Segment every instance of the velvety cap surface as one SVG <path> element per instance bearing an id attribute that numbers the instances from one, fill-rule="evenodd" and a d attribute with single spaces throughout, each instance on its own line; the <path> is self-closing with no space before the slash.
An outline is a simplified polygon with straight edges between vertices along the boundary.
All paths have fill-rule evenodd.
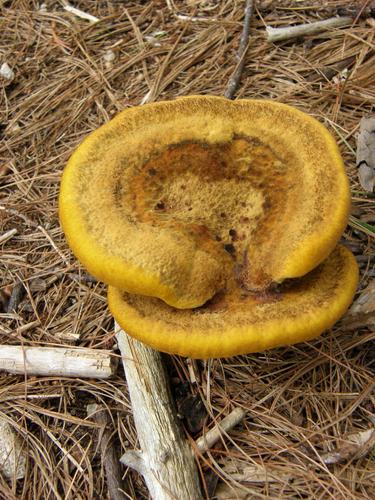
<path id="1" fill-rule="evenodd" d="M 59 204 L 60 219 L 69 244 L 78 259 L 98 279 L 127 292 L 156 297 L 177 308 L 192 308 L 200 306 L 225 289 L 234 278 L 241 289 L 262 291 L 286 279 L 302 276 L 318 265 L 334 248 L 346 224 L 349 206 L 348 180 L 335 142 L 324 126 L 310 116 L 286 105 L 268 101 L 247 100 L 231 101 L 217 97 L 198 96 L 151 104 L 126 110 L 85 139 L 72 156 L 63 174 Z"/>

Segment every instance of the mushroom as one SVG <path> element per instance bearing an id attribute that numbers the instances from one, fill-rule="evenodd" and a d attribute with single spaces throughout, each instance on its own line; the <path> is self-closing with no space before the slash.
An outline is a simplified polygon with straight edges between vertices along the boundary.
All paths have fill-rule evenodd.
<path id="1" fill-rule="evenodd" d="M 303 276 L 320 264 L 333 250 L 346 225 L 350 201 L 348 182 L 337 146 L 326 128 L 313 118 L 292 107 L 271 101 L 243 100 L 232 102 L 220 97 L 194 96 L 127 109 L 86 138 L 72 156 L 63 174 L 60 196 L 60 217 L 69 245 L 77 257 L 95 277 L 116 288 L 130 293 L 159 298 L 174 308 L 189 309 L 201 306 L 228 287 L 233 280 L 246 292 L 263 292 L 286 280 Z"/>
<path id="2" fill-rule="evenodd" d="M 228 286 L 228 290 L 218 295 L 202 307 L 191 310 L 176 310 L 159 299 L 131 294 L 112 287 L 108 291 L 109 307 L 118 324 L 130 335 L 157 350 L 195 358 L 226 357 L 244 353 L 257 352 L 283 345 L 289 345 L 312 339 L 330 327 L 342 316 L 349 306 L 356 289 L 358 280 L 358 269 L 356 261 L 352 253 L 340 244 L 322 264 L 302 278 L 298 278 L 284 283 L 276 289 L 260 293 L 248 292 L 237 286 L 234 279 Z"/>
<path id="3" fill-rule="evenodd" d="M 142 453 L 128 451 L 121 460 L 143 474 L 153 498 L 200 498 L 198 482 L 192 471 L 192 456 L 178 432 L 167 394 L 160 390 L 165 384 L 160 356 L 142 342 L 158 350 L 197 358 L 221 357 L 261 350 L 314 338 L 335 323 L 349 306 L 357 286 L 358 268 L 351 252 L 337 243 L 346 225 L 350 203 L 349 185 L 337 146 L 326 128 L 313 118 L 289 106 L 271 101 L 249 100 L 229 101 L 221 97 L 193 96 L 169 102 L 154 103 L 126 110 L 86 138 L 72 156 L 63 174 L 59 203 L 60 220 L 70 247 L 91 274 L 109 285 L 109 306 L 117 324 L 140 342 L 119 331 L 118 340 L 128 381 Z M 190 488 L 188 492 L 175 492 L 179 485 Z M 190 480 L 183 479 L 181 472 L 189 473 Z"/>

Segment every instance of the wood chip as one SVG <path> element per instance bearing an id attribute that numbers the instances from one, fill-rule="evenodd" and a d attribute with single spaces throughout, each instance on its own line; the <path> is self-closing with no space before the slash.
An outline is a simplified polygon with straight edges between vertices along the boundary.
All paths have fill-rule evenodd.
<path id="1" fill-rule="evenodd" d="M 22 300 L 25 293 L 25 289 L 23 284 L 21 280 L 19 280 L 13 287 L 9 300 L 7 307 L 7 312 L 9 313 L 16 312 L 20 303 Z"/>
<path id="2" fill-rule="evenodd" d="M 369 286 L 365 288 L 355 302 L 354 302 L 349 311 L 349 315 L 359 315 L 373 313 L 375 312 L 375 282 L 371 282 Z"/>
<path id="3" fill-rule="evenodd" d="M 82 19 L 90 21 L 92 23 L 96 23 L 100 21 L 97 17 L 90 14 L 70 5 L 68 2 L 64 1 L 64 5 L 63 8 L 68 12 Z"/>

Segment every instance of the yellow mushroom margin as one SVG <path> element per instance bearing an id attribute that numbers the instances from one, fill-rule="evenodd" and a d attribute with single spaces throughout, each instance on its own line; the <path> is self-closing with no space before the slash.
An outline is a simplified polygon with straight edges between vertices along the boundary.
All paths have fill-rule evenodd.
<path id="1" fill-rule="evenodd" d="M 87 137 L 73 154 L 63 174 L 59 199 L 59 216 L 69 245 L 78 259 L 94 276 L 108 284 L 131 293 L 157 297 L 179 309 L 199 307 L 225 287 L 240 266 L 242 284 L 248 289 L 264 289 L 274 282 L 304 275 L 316 266 L 332 251 L 344 229 L 349 211 L 349 185 L 336 143 L 326 128 L 313 118 L 292 107 L 271 101 L 241 100 L 233 102 L 220 97 L 193 96 L 152 104 L 126 110 Z M 146 173 L 152 171 L 152 162 L 156 161 L 170 169 L 166 160 L 186 158 L 185 145 L 193 154 L 182 174 L 189 180 L 189 171 L 196 169 L 198 173 L 187 185 L 192 187 L 193 212 L 200 214 L 197 221 L 191 220 L 190 214 L 179 207 L 170 209 L 170 213 L 158 209 Z M 216 234 L 216 230 L 230 232 L 231 224 L 223 229 L 219 199 L 227 202 L 230 217 L 238 216 L 234 223 L 244 220 L 243 241 L 233 245 Z M 213 159 L 217 151 L 222 154 L 232 170 L 228 185 L 213 177 L 218 170 Z M 194 160 L 194 156 L 205 154 L 212 164 L 207 181 L 199 179 L 202 156 Z M 253 186 L 255 176 L 245 172 L 247 163 L 255 165 L 255 173 L 268 172 L 264 182 Z M 184 196 L 168 195 L 171 206 Z M 238 245 L 236 254 L 228 255 L 227 250 Z M 245 209 L 234 202 L 243 196 Z M 238 161 L 239 174 L 233 170 Z M 246 219 L 250 220 L 246 236 Z M 193 200 L 201 194 L 198 204 Z"/>
<path id="2" fill-rule="evenodd" d="M 281 286 L 280 290 L 265 294 L 247 293 L 232 284 L 232 289 L 220 295 L 203 307 L 192 310 L 177 310 L 154 298 L 132 295 L 112 287 L 108 288 L 108 297 L 109 307 L 116 321 L 128 334 L 159 351 L 195 358 L 208 358 L 225 357 L 254 352 L 259 352 L 275 347 L 294 344 L 312 339 L 328 329 L 341 318 L 351 303 L 358 284 L 358 266 L 352 253 L 343 246 L 338 246 L 322 264 L 302 278 L 294 280 Z"/>

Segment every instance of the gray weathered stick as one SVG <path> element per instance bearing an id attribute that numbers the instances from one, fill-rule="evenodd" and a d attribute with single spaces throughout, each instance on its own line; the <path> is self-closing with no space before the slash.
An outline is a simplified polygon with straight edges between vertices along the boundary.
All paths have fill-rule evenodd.
<path id="1" fill-rule="evenodd" d="M 184 438 L 177 421 L 173 402 L 169 392 L 167 379 L 162 362 L 160 353 L 130 337 L 116 324 L 117 341 L 121 353 L 133 411 L 133 415 L 141 451 L 129 451 L 122 456 L 121 462 L 137 471 L 143 476 L 151 497 L 155 500 L 198 500 L 202 498 L 200 490 L 198 476 L 192 451 L 188 443 Z"/>
<path id="2" fill-rule="evenodd" d="M 334 17 L 326 20 L 305 24 L 281 28 L 273 28 L 269 26 L 266 27 L 267 35 L 267 42 L 279 42 L 294 38 L 318 33 L 333 28 L 341 27 L 346 25 L 350 25 L 353 21 L 352 17 L 347 16 L 343 17 Z"/>
<path id="3" fill-rule="evenodd" d="M 245 411 L 241 408 L 236 408 L 228 415 L 224 418 L 212 429 L 205 434 L 196 441 L 196 444 L 199 450 L 203 453 L 207 451 L 219 440 L 223 433 L 227 433 L 229 431 L 239 423 L 245 416 Z"/>
<path id="4" fill-rule="evenodd" d="M 22 374 L 48 376 L 83 377 L 102 379 L 107 378 L 114 374 L 116 362 L 110 351 L 85 348 L 75 348 L 77 349 L 58 347 L 37 347 L 0 345 L 0 369 L 13 374 Z"/>

